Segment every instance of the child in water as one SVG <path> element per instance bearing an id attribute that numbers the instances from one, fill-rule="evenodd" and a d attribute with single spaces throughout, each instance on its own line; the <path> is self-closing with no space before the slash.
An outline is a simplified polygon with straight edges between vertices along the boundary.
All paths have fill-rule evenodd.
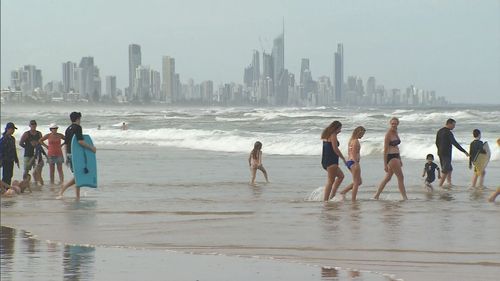
<path id="1" fill-rule="evenodd" d="M 259 141 L 255 142 L 254 147 L 249 156 L 248 161 L 250 167 L 251 173 L 251 185 L 255 185 L 255 183 L 256 173 L 257 169 L 262 171 L 266 180 L 266 182 L 269 182 L 267 172 L 263 166 L 262 161 L 262 153 L 261 149 L 263 144 Z"/>
<path id="2" fill-rule="evenodd" d="M 428 154 L 426 157 L 427 163 L 425 164 L 422 176 L 423 177 L 427 175 L 427 177 L 425 180 L 425 185 L 428 190 L 431 191 L 433 190 L 431 183 L 435 180 L 435 170 L 439 171 L 438 172 L 438 179 L 442 178 L 441 177 L 440 169 L 439 169 L 438 165 L 433 162 L 434 158 L 433 154 Z"/>

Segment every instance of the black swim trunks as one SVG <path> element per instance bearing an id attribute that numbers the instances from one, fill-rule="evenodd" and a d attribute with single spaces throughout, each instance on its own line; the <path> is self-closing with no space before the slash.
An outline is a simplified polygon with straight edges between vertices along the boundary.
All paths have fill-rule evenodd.
<path id="1" fill-rule="evenodd" d="M 452 165 L 451 164 L 451 156 L 445 155 L 439 155 L 441 168 L 442 173 L 446 174 L 447 173 L 452 171 L 453 169 Z"/>

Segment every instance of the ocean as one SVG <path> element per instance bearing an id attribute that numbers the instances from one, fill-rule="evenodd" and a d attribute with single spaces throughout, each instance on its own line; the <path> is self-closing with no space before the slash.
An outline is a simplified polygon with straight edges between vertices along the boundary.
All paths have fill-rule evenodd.
<path id="1" fill-rule="evenodd" d="M 109 280 L 109 276 L 131 281 L 136 274 L 151 280 L 360 280 L 498 280 L 500 271 L 499 204 L 486 202 L 490 193 L 500 186 L 500 148 L 495 144 L 500 135 L 500 108 L 484 106 L 431 108 L 368 108 L 346 107 L 290 108 L 203 107 L 61 106 L 18 106 L 2 105 L 1 126 L 11 121 L 19 128 L 14 135 L 18 141 L 30 119 L 37 119 L 40 131 L 47 134 L 49 123 L 58 122 L 62 134 L 68 125 L 70 111 L 81 111 L 83 132 L 92 136 L 97 149 L 99 188 L 83 188 L 81 201 L 75 201 L 73 189 L 68 189 L 63 200 L 56 200 L 57 188 L 48 186 L 35 189 L 33 193 L 1 199 L 2 249 L 2 280 L 40 280 L 25 273 L 30 270 L 49 277 L 52 269 L 65 277 L 64 258 L 69 247 L 83 248 L 84 257 L 77 263 L 85 263 L 86 274 L 79 274 L 77 280 Z M 361 125 L 368 129 L 361 143 L 361 166 L 363 182 L 358 193 L 358 201 L 330 202 L 320 202 L 321 192 L 326 180 L 326 173 L 321 166 L 321 131 L 334 120 L 339 120 L 343 125 L 339 138 L 341 151 L 347 156 L 347 142 L 354 128 Z M 470 189 L 472 175 L 466 156 L 453 148 L 453 188 L 426 192 L 422 176 L 426 155 L 433 152 L 439 164 L 434 143 L 437 130 L 443 127 L 448 118 L 456 119 L 455 138 L 467 150 L 475 128 L 482 130 L 482 138 L 490 144 L 492 155 L 487 171 L 484 188 Z M 382 154 L 384 134 L 393 115 L 399 118 L 400 147 L 408 201 L 401 201 L 395 178 L 389 183 L 378 201 L 371 199 L 384 175 Z M 258 171 L 256 187 L 249 185 L 248 155 L 257 139 L 263 143 L 263 163 L 269 174 L 270 183 L 266 183 Z M 190 263 L 204 265 L 203 269 L 189 276 Z M 162 259 L 178 261 L 176 266 L 165 269 Z M 346 176 L 341 188 L 352 181 L 348 169 L 341 167 Z M 150 260 L 147 266 L 120 266 Z M 19 179 L 23 173 L 15 167 L 14 178 Z M 25 262 L 31 256 L 39 257 L 37 263 Z M 27 243 L 41 245 L 30 252 Z M 119 129 L 123 121 L 128 124 L 128 131 Z M 44 179 L 48 183 L 48 167 L 44 167 Z M 107 264 L 102 260 L 118 260 L 117 264 Z M 64 167 L 65 177 L 70 177 L 70 170 Z M 61 259 L 47 258 L 55 252 Z M 246 272 L 251 264 L 254 271 Z"/>

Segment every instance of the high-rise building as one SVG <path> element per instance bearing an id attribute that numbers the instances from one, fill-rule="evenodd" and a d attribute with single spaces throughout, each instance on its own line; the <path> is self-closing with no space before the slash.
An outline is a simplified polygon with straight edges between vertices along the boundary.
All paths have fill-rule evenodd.
<path id="1" fill-rule="evenodd" d="M 344 59 L 343 44 L 338 44 L 337 48 L 337 52 L 335 54 L 335 100 L 337 103 L 341 103 L 344 99 L 343 94 L 344 72 Z"/>
<path id="2" fill-rule="evenodd" d="M 17 70 L 11 71 L 11 88 L 22 91 L 25 94 L 31 94 L 34 90 L 38 88 L 42 89 L 43 83 L 42 74 L 41 70 L 36 68 L 36 66 L 32 65 L 25 65 Z"/>
<path id="3" fill-rule="evenodd" d="M 95 89 L 94 76 L 95 69 L 94 65 L 94 61 L 93 57 L 82 57 L 81 62 L 80 60 L 79 68 L 81 68 L 81 76 L 80 87 L 79 91 L 82 98 L 92 101 Z"/>
<path id="4" fill-rule="evenodd" d="M 276 105 L 286 105 L 288 102 L 288 80 L 289 76 L 288 72 L 285 68 L 284 63 L 284 25 L 283 27 L 283 32 L 279 36 L 274 39 L 272 52 L 273 68 L 274 94 L 271 98 L 271 104 Z"/>
<path id="5" fill-rule="evenodd" d="M 300 81 L 300 84 L 302 85 L 306 84 L 304 82 L 304 73 L 306 70 L 310 70 L 310 62 L 308 58 L 302 58 L 301 63 Z"/>
<path id="6" fill-rule="evenodd" d="M 203 81 L 200 86 L 200 88 L 202 103 L 207 104 L 212 104 L 213 100 L 213 81 L 209 80 L 207 81 Z"/>
<path id="7" fill-rule="evenodd" d="M 260 59 L 259 52 L 256 50 L 254 50 L 253 53 L 252 65 L 253 69 L 253 86 L 256 87 L 257 87 L 259 82 L 260 76 Z"/>
<path id="8" fill-rule="evenodd" d="M 136 96 L 136 93 L 134 93 L 136 77 L 136 69 L 138 66 L 142 64 L 141 55 L 141 49 L 140 45 L 134 44 L 130 44 L 128 49 L 129 61 L 129 90 L 128 88 L 129 95 L 128 99 L 132 99 L 132 97 Z"/>
<path id="9" fill-rule="evenodd" d="M 152 100 L 157 101 L 159 101 L 161 96 L 161 77 L 160 72 L 155 70 L 151 69 L 150 79 L 151 79 L 150 83 L 151 87 L 151 94 Z"/>
<path id="10" fill-rule="evenodd" d="M 75 74 L 76 63 L 68 61 L 69 62 L 66 62 L 62 63 L 63 91 L 64 93 L 68 93 L 75 88 L 74 84 L 75 80 L 74 74 Z"/>
<path id="11" fill-rule="evenodd" d="M 116 76 L 106 76 L 106 94 L 108 97 L 109 98 L 113 100 L 116 98 L 117 91 L 116 84 Z"/>
<path id="12" fill-rule="evenodd" d="M 176 87 L 175 66 L 175 59 L 169 56 L 163 56 L 162 61 L 162 92 L 163 90 L 162 100 L 168 103 L 176 103 L 175 91 Z"/>
<path id="13" fill-rule="evenodd" d="M 263 53 L 263 71 L 262 76 L 263 80 L 267 78 L 273 79 L 273 64 L 272 57 L 271 55 L 264 52 Z"/>
<path id="14" fill-rule="evenodd" d="M 138 65 L 136 69 L 136 73 L 135 76 L 136 80 L 134 83 L 135 87 L 133 91 L 134 95 L 131 101 L 138 102 L 150 102 L 152 98 L 151 95 L 151 77 L 150 79 L 151 70 L 149 66 Z"/>

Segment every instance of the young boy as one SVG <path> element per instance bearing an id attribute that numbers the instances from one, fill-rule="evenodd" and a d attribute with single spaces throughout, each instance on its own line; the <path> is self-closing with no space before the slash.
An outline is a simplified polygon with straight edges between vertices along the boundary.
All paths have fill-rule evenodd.
<path id="1" fill-rule="evenodd" d="M 479 129 L 474 129 L 473 134 L 474 140 L 470 143 L 469 156 L 470 154 L 469 161 L 469 169 L 472 169 L 474 166 L 474 172 L 472 180 L 472 187 L 476 187 L 477 180 L 479 177 L 479 186 L 484 188 L 485 169 L 489 161 L 489 148 L 486 142 L 481 141 L 481 133 Z"/>
<path id="2" fill-rule="evenodd" d="M 428 154 L 426 157 L 427 163 L 425 164 L 422 176 L 423 178 L 427 173 L 427 177 L 425 180 L 425 185 L 428 190 L 431 191 L 433 190 L 431 183 L 435 180 L 435 170 L 439 171 L 438 172 L 438 179 L 442 178 L 441 177 L 440 169 L 439 169 L 438 165 L 433 162 L 434 158 L 433 154 Z"/>

